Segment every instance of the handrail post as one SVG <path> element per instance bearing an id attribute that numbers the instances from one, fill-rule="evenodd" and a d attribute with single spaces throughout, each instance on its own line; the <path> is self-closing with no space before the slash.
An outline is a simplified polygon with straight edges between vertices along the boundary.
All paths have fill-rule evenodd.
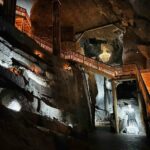
<path id="1" fill-rule="evenodd" d="M 116 84 L 114 80 L 112 80 L 112 85 L 113 99 L 113 107 L 115 118 L 115 125 L 116 133 L 119 133 L 119 122 L 118 118 L 117 105 L 117 97 Z"/>

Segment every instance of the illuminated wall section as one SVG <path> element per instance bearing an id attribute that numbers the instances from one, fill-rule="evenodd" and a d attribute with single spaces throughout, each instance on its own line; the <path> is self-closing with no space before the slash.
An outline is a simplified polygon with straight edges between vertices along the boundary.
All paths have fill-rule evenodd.
<path id="1" fill-rule="evenodd" d="M 150 95 L 150 72 L 144 72 L 143 74 L 142 72 L 142 77 L 146 86 L 147 89 Z"/>

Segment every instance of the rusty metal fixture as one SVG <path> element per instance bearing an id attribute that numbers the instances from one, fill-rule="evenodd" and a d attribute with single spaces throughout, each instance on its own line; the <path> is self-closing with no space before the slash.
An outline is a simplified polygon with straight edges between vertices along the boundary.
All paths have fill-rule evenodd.
<path id="1" fill-rule="evenodd" d="M 66 70 L 70 71 L 72 69 L 70 65 L 66 63 L 63 65 L 63 69 Z"/>
<path id="2" fill-rule="evenodd" d="M 41 58 L 43 58 L 43 53 L 38 50 L 34 50 L 34 54 Z"/>
<path id="3" fill-rule="evenodd" d="M 21 71 L 15 67 L 12 67 L 7 69 L 12 72 L 18 76 L 21 75 Z"/>

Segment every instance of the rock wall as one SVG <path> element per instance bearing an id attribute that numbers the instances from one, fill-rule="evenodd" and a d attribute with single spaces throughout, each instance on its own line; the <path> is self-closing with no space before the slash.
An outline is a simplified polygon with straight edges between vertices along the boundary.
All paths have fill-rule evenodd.
<path id="1" fill-rule="evenodd" d="M 7 41 L 4 38 L 0 37 L 0 75 L 14 84 L 25 93 L 29 95 L 29 99 L 32 106 L 33 112 L 40 113 L 41 115 L 45 115 L 49 117 L 57 119 L 65 124 L 75 128 L 79 131 L 88 131 L 91 125 L 89 117 L 89 109 L 86 96 L 85 89 L 83 85 L 83 77 L 80 70 L 78 66 L 74 64 L 70 64 L 70 66 L 64 67 L 69 63 L 53 56 L 49 56 L 49 61 L 48 63 L 37 57 L 24 52 L 21 50 L 15 47 Z"/>

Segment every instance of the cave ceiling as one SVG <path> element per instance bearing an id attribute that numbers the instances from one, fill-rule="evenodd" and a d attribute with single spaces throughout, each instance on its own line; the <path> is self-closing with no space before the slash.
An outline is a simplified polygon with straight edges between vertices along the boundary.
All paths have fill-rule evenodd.
<path id="1" fill-rule="evenodd" d="M 118 25 L 120 27 L 125 28 L 134 26 L 135 24 L 146 20 L 149 24 L 150 15 L 149 11 L 150 5 L 150 1 L 148 0 L 124 0 L 126 1 L 118 0 L 85 0 L 87 1 L 79 0 L 61 0 L 61 25 L 64 26 L 73 26 L 75 34 L 76 33 L 83 32 L 87 30 L 106 25 L 113 23 Z M 31 19 L 33 30 L 33 32 L 40 34 L 45 34 L 51 34 L 52 20 L 52 6 L 50 0 L 43 0 L 45 1 L 38 0 L 34 0 L 33 6 L 31 10 Z M 136 31 L 138 35 L 140 31 Z M 142 23 L 146 26 L 145 23 L 146 22 Z M 45 32 L 45 33 L 43 31 L 44 28 Z M 137 24 L 138 28 L 141 28 L 138 26 Z"/>
<path id="2" fill-rule="evenodd" d="M 149 11 L 150 5 L 150 1 L 148 0 L 124 0 L 126 1 L 118 0 L 85 0 L 87 1 L 79 0 L 60 0 L 61 4 L 61 26 L 70 27 L 70 26 L 74 28 L 74 33 L 82 33 L 87 30 L 99 27 L 113 23 L 121 28 L 125 29 L 129 27 L 135 28 L 134 29 L 136 34 L 145 40 L 149 40 L 149 27 L 150 15 Z M 27 9 L 28 13 L 30 13 L 29 9 L 31 9 L 31 14 L 32 30 L 34 34 L 37 34 L 43 36 L 48 36 L 52 35 L 52 0 L 43 0 L 45 1 L 37 0 L 27 0 L 25 1 L 21 0 L 17 0 L 17 4 L 21 4 L 20 6 L 24 7 Z"/>
<path id="3" fill-rule="evenodd" d="M 62 44 L 64 42 L 65 48 L 63 49 L 78 49 L 79 52 L 84 53 L 83 49 L 78 41 L 81 39 L 96 38 L 96 39 L 100 38 L 100 40 L 107 39 L 104 41 L 112 41 L 111 44 L 117 41 L 110 40 L 112 39 L 116 40 L 116 36 L 118 36 L 119 44 L 114 44 L 120 46 L 123 52 L 119 57 L 123 59 L 123 63 L 137 63 L 142 62 L 143 65 L 149 64 L 150 56 L 149 58 L 150 36 L 150 0 L 88 0 L 84 1 L 82 0 L 60 0 L 61 6 L 61 12 L 60 17 L 62 30 L 65 26 L 70 31 L 62 32 L 62 38 L 63 40 L 63 35 L 68 36 L 67 38 L 72 40 L 66 40 L 67 42 L 70 41 L 75 43 L 69 43 L 71 46 L 68 48 L 66 43 L 62 40 Z M 31 9 L 30 13 L 30 17 L 32 26 L 32 33 L 37 36 L 51 43 L 52 41 L 52 0 L 28 0 Z M 116 32 L 117 30 L 122 32 L 121 36 Z M 113 45 L 115 50 L 119 47 Z"/>

